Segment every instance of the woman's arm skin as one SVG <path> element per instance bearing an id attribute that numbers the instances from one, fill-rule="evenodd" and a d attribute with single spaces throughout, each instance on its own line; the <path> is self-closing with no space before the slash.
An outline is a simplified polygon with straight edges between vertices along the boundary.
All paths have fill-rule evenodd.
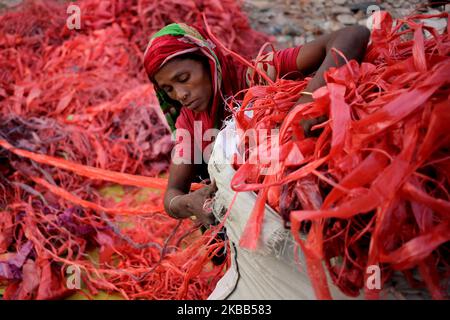
<path id="1" fill-rule="evenodd" d="M 350 26 L 320 37 L 313 41 L 302 46 L 297 57 L 297 68 L 302 74 L 307 75 L 317 70 L 316 74 L 309 83 L 305 90 L 311 92 L 326 84 L 323 75 L 330 67 L 335 67 L 343 65 L 346 61 L 337 54 L 337 64 L 331 48 L 336 48 L 344 54 L 348 60 L 354 59 L 360 63 L 363 59 L 370 35 L 370 31 L 366 27 L 360 26 Z"/>
<path id="2" fill-rule="evenodd" d="M 205 200 L 211 196 L 216 191 L 216 187 L 214 183 L 193 192 L 189 193 L 191 184 L 193 180 L 195 172 L 195 164 L 174 164 L 172 163 L 169 169 L 169 175 L 168 186 L 164 198 L 164 205 L 165 209 L 168 214 L 177 218 L 187 218 L 191 216 L 196 216 L 205 226 L 214 223 L 214 216 L 203 211 L 203 206 Z"/>
<path id="3" fill-rule="evenodd" d="M 345 64 L 345 60 L 340 56 L 335 54 L 331 48 L 335 48 L 342 52 L 348 60 L 354 59 L 360 63 L 364 56 L 370 36 L 370 31 L 366 27 L 360 26 L 350 26 L 329 34 L 324 35 L 311 42 L 305 44 L 301 48 L 297 57 L 297 68 L 302 74 L 307 75 L 317 70 L 316 74 L 310 81 L 305 89 L 308 92 L 312 92 L 325 85 L 324 74 L 330 67 L 337 67 Z M 327 120 L 323 118 L 317 118 L 315 119 L 306 119 L 301 121 L 306 137 L 311 135 L 310 129 L 313 125 Z M 306 103 L 312 101 L 312 97 L 308 95 L 302 95 L 297 103 Z"/>

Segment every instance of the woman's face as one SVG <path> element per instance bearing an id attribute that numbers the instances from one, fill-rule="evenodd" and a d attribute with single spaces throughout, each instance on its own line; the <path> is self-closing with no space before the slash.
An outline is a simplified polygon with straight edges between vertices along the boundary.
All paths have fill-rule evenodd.
<path id="1" fill-rule="evenodd" d="M 202 62 L 192 59 L 184 58 L 174 59 L 168 62 L 155 74 L 154 78 L 160 88 L 165 91 L 170 98 L 177 101 L 182 105 L 197 113 L 208 110 L 211 102 L 212 92 L 212 85 L 210 73 L 207 67 Z"/>

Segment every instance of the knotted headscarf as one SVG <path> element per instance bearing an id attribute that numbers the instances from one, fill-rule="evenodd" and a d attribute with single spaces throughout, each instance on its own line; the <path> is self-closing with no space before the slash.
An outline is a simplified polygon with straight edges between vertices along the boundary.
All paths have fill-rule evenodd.
<path id="1" fill-rule="evenodd" d="M 156 93 L 171 130 L 175 130 L 175 124 L 177 119 L 180 114 L 180 107 L 176 102 L 169 98 L 165 91 L 158 87 L 157 83 L 154 79 L 154 75 L 169 61 L 174 58 L 185 54 L 194 53 L 205 56 L 208 60 L 209 67 L 211 74 L 213 93 L 213 99 L 212 106 L 207 110 L 194 115 L 191 117 L 202 121 L 204 130 L 217 127 L 219 123 L 219 118 L 223 116 L 223 101 L 224 97 L 232 95 L 242 89 L 242 81 L 239 70 L 234 65 L 230 57 L 224 55 L 216 44 L 208 38 L 206 31 L 199 27 L 195 28 L 182 23 L 175 23 L 166 26 L 153 35 L 144 53 L 144 63 L 145 69 L 150 79 L 154 85 Z M 194 112 L 186 108 L 186 113 Z"/>

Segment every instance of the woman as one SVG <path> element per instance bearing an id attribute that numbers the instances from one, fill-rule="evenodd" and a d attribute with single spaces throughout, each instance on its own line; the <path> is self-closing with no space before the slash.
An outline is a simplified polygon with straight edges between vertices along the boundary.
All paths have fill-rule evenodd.
<path id="1" fill-rule="evenodd" d="M 209 141 L 192 141 L 194 136 L 201 137 L 210 128 L 220 128 L 225 117 L 224 99 L 237 93 L 248 86 L 252 72 L 230 57 L 222 53 L 219 47 L 210 39 L 205 31 L 182 24 L 172 24 L 163 28 L 153 36 L 144 54 L 144 62 L 147 73 L 156 90 L 161 106 L 170 126 L 173 130 L 177 129 L 177 136 L 183 140 L 176 146 L 182 146 L 179 156 L 187 161 L 173 161 L 170 167 L 168 185 L 164 198 L 164 205 L 167 213 L 176 218 L 197 217 L 205 226 L 214 222 L 213 216 L 205 207 L 206 200 L 216 191 L 214 183 L 189 193 L 191 184 L 198 175 L 205 171 L 207 164 L 196 164 L 192 156 L 198 151 L 204 151 Z M 359 26 L 351 26 L 321 37 L 300 47 L 286 49 L 275 53 L 276 60 L 273 59 L 274 54 L 268 54 L 258 66 L 273 79 L 276 74 L 273 61 L 278 61 L 280 76 L 308 75 L 316 71 L 315 75 L 310 81 L 305 90 L 311 92 L 325 84 L 323 74 L 329 68 L 341 65 L 345 62 L 340 57 L 336 63 L 331 47 L 340 50 L 349 60 L 354 59 L 360 62 L 365 52 L 370 33 L 367 28 Z M 310 127 L 318 121 L 316 119 L 302 122 L 305 132 L 309 132 Z M 297 103 L 311 102 L 310 96 L 303 96 Z"/>

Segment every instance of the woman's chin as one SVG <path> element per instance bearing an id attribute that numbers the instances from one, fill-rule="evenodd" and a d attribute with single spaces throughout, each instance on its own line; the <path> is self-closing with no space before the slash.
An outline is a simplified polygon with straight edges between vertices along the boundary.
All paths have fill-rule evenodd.
<path id="1" fill-rule="evenodd" d="M 192 110 L 194 113 L 200 113 L 206 111 L 207 107 L 201 106 L 198 107 Z"/>

